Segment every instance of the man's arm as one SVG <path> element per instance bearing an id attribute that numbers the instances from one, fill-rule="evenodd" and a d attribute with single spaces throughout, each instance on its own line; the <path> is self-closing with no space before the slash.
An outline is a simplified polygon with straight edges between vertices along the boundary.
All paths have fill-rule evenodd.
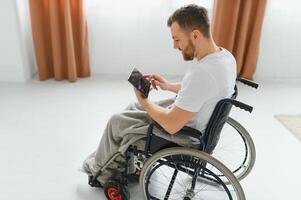
<path id="1" fill-rule="evenodd" d="M 154 120 L 161 125 L 164 129 L 166 131 L 171 134 L 174 134 L 178 132 L 196 113 L 194 112 L 190 112 L 174 106 L 170 109 L 167 109 L 160 106 L 146 99 L 141 96 L 140 92 L 135 89 L 135 91 L 138 101 L 147 112 L 153 120 Z"/>
<path id="2" fill-rule="evenodd" d="M 177 94 L 181 88 L 181 83 L 170 83 L 168 89 L 166 89 Z"/>
<path id="3" fill-rule="evenodd" d="M 153 75 L 149 74 L 143 76 L 149 79 L 151 83 L 153 88 L 156 90 L 158 90 L 158 87 L 163 90 L 167 90 L 173 92 L 177 94 L 181 88 L 181 83 L 171 83 L 162 77 L 158 75 L 152 74 Z"/>

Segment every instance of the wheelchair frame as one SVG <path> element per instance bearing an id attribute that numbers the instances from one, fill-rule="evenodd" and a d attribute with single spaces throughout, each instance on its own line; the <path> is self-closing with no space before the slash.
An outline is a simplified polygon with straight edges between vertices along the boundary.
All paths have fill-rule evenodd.
<path id="1" fill-rule="evenodd" d="M 181 129 L 181 134 L 184 134 L 190 137 L 197 138 L 200 143 L 199 151 L 205 152 L 209 155 L 211 154 L 217 144 L 221 131 L 229 115 L 231 109 L 233 105 L 238 108 L 243 109 L 251 113 L 253 109 L 252 107 L 234 99 L 237 97 L 237 88 L 235 85 L 235 91 L 232 97 L 220 100 L 217 104 L 211 116 L 204 134 L 197 130 L 193 128 L 185 126 Z M 138 150 L 136 146 L 130 145 L 123 155 L 125 160 L 124 165 L 124 171 L 120 174 L 122 174 L 121 179 L 118 184 L 113 184 L 116 188 L 115 193 L 113 193 L 113 197 L 117 197 L 122 194 L 124 198 L 121 199 L 129 199 L 129 194 L 127 190 L 128 180 L 128 171 L 130 155 L 132 154 L 138 157 L 138 159 L 144 163 L 154 153 L 166 148 L 171 147 L 177 147 L 181 146 L 172 142 L 159 137 L 153 134 L 153 128 L 156 127 L 162 131 L 166 132 L 160 125 L 153 121 L 149 126 L 147 132 L 146 143 L 144 151 Z M 115 153 L 97 173 L 94 177 L 89 177 L 89 184 L 93 187 L 97 187 L 97 178 L 107 167 L 117 157 L 121 155 L 121 153 Z M 257 83 L 238 77 L 237 80 L 249 86 L 256 88 L 259 87 Z M 198 176 L 200 171 L 199 166 L 194 172 L 193 176 L 192 185 L 191 189 L 193 190 Z M 111 186 L 112 186 L 112 182 L 109 181 L 109 185 L 105 184 L 105 191 Z M 154 140 L 158 140 L 155 142 L 161 144 L 158 146 L 152 146 Z M 107 192 L 106 194 L 107 198 L 108 196 Z"/>

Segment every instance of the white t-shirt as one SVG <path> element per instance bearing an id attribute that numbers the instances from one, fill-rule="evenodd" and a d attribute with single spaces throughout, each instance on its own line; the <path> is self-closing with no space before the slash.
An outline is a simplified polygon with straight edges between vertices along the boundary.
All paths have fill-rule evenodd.
<path id="1" fill-rule="evenodd" d="M 181 90 L 179 91 L 174 104 L 181 109 L 198 113 L 185 125 L 197 129 L 203 132 L 216 105 L 219 100 L 230 97 L 233 93 L 236 79 L 236 63 L 235 59 L 231 53 L 225 49 L 220 48 L 220 51 L 208 55 L 201 59 L 186 72 L 181 83 Z"/>

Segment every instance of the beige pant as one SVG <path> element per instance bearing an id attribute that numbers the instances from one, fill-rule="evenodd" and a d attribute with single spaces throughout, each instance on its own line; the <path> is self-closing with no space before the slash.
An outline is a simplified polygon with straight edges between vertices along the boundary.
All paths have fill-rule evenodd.
<path id="1" fill-rule="evenodd" d="M 119 113 L 113 115 L 108 122 L 104 132 L 97 150 L 87 157 L 83 164 L 83 168 L 89 176 L 94 176 L 101 168 L 115 153 L 120 152 L 122 155 L 131 144 L 137 145 L 139 149 L 144 150 L 145 142 L 141 139 L 146 137 L 147 133 L 148 126 L 152 121 L 150 117 L 144 109 L 137 103 L 131 103 L 126 109 Z M 110 163 L 109 167 L 104 170 L 98 178 L 99 181 L 104 182 L 108 179 L 113 178 L 119 178 L 123 169 L 123 164 L 124 160 L 122 156 L 119 156 L 115 161 Z M 190 139 L 178 133 L 173 135 L 166 134 L 159 131 L 155 127 L 153 133 L 159 136 L 184 146 L 190 146 Z M 166 108 L 174 103 L 174 99 L 166 99 L 155 103 L 161 106 Z M 130 165 L 130 173 L 134 173 L 134 167 Z"/>

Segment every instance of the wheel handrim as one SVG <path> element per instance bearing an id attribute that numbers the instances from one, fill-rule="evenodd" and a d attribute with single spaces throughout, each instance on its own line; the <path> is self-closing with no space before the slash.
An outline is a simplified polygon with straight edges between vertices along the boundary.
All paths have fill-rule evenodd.
<path id="1" fill-rule="evenodd" d="M 233 199 L 232 195 L 228 187 L 230 187 L 224 184 L 221 179 L 218 178 L 213 172 L 206 168 L 203 168 L 203 171 L 208 175 L 209 173 L 212 179 L 212 176 L 215 181 L 216 179 L 218 184 L 212 185 L 209 186 L 206 182 L 203 182 L 204 186 L 200 185 L 196 185 L 202 188 L 197 189 L 195 194 L 194 195 L 195 199 L 201 199 L 202 197 L 208 199 Z M 146 190 L 148 195 L 149 193 L 148 199 L 185 199 L 184 198 L 191 185 L 188 185 L 183 191 L 179 189 L 180 187 L 176 187 L 175 191 L 170 191 L 170 196 L 166 196 L 163 198 L 163 196 L 159 196 L 164 193 L 157 194 L 155 195 L 153 190 L 149 188 L 154 180 L 152 177 L 154 173 L 159 170 L 161 166 L 166 166 L 168 161 L 166 161 L 158 164 L 153 167 L 152 168 L 148 174 L 147 177 L 145 184 L 146 184 Z M 163 188 L 167 188 L 167 185 L 164 186 L 161 181 L 157 181 L 154 185 L 157 187 Z M 194 168 L 193 164 L 189 163 L 184 163 L 182 162 L 181 164 L 188 168 Z M 174 160 L 175 166 L 180 163 L 179 162 Z M 225 190 L 220 189 L 219 191 L 219 189 L 217 189 L 221 187 Z M 194 199 L 192 195 L 190 199 Z M 162 172 L 162 177 L 164 177 L 164 175 Z M 183 173 L 179 175 L 183 176 Z M 179 180 L 182 178 L 183 181 L 183 177 L 182 176 Z M 175 196 L 177 197 L 175 198 L 171 198 Z M 232 191 L 232 193 L 234 193 L 235 194 L 236 193 Z M 186 172 L 189 174 L 187 170 Z M 219 197 L 217 198 L 214 197 Z"/>
<path id="2" fill-rule="evenodd" d="M 248 133 L 238 122 L 233 119 L 229 117 L 227 122 L 222 130 L 220 139 L 215 149 L 211 155 L 216 158 L 228 167 L 233 174 L 240 180 L 247 176 L 251 170 L 254 164 L 255 158 L 255 150 L 253 142 Z"/>

